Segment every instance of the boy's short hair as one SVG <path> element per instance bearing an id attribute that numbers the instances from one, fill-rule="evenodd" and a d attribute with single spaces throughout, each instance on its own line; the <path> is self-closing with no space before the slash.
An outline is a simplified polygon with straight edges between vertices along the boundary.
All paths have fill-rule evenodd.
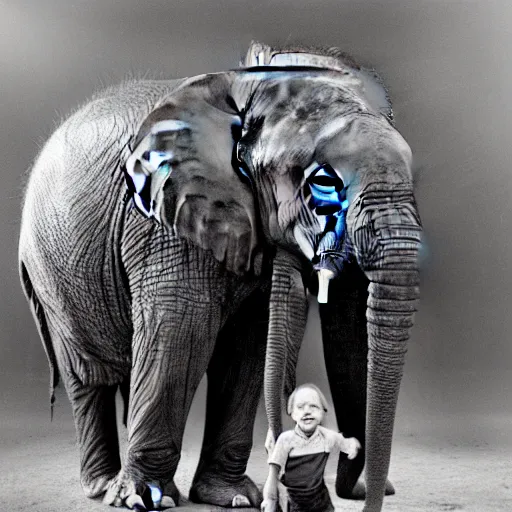
<path id="1" fill-rule="evenodd" d="M 294 389 L 289 398 L 287 404 L 287 413 L 291 416 L 292 411 L 296 394 L 299 390 L 307 388 L 314 390 L 317 394 L 320 400 L 321 404 L 323 408 L 326 413 L 328 412 L 328 404 L 326 399 L 322 391 L 314 384 L 310 383 L 306 383 L 301 385 Z"/>

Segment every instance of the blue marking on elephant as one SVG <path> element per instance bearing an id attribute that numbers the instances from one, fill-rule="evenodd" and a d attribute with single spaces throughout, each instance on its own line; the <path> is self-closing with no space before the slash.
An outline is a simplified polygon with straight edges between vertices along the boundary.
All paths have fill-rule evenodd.
<path id="1" fill-rule="evenodd" d="M 163 183 L 168 175 L 172 172 L 171 160 L 174 154 L 170 151 L 163 151 L 152 150 L 144 152 L 139 160 L 141 169 L 134 166 L 130 173 L 127 169 L 123 169 L 129 191 L 133 194 L 133 201 L 136 207 L 147 217 L 151 217 L 153 212 L 154 202 L 152 187 L 152 180 L 156 179 L 156 183 Z"/>
<path id="2" fill-rule="evenodd" d="M 340 242 L 344 233 L 345 229 L 345 210 L 341 210 L 341 211 L 334 214 L 333 216 L 336 220 L 335 226 L 333 231 L 335 232 L 336 238 L 338 242 Z"/>
<path id="3" fill-rule="evenodd" d="M 292 68 L 285 68 L 269 66 L 260 66 L 252 68 L 246 68 L 242 70 L 249 74 L 248 79 L 251 80 L 257 79 L 262 81 L 283 80 L 304 76 L 309 77 L 312 72 L 319 71 L 319 68 L 303 68 L 297 67 L 296 69 Z"/>
<path id="4" fill-rule="evenodd" d="M 333 187 L 329 186 L 323 186 L 315 184 L 312 184 L 312 192 L 317 206 L 321 204 L 324 205 L 339 205 L 339 195 L 337 191 Z"/>
<path id="5" fill-rule="evenodd" d="M 157 172 L 165 176 L 171 173 L 172 169 L 172 168 L 169 162 L 165 162 L 161 164 L 160 164 L 157 170 Z"/>
<path id="6" fill-rule="evenodd" d="M 244 167 L 239 166 L 238 168 L 240 173 L 249 180 L 250 180 L 250 178 L 248 174 L 243 168 Z"/>
<path id="7" fill-rule="evenodd" d="M 311 192 L 311 197 L 309 205 L 316 215 L 325 217 L 325 229 L 323 235 L 328 232 L 333 232 L 335 235 L 336 243 L 341 243 L 345 229 L 345 224 L 346 212 L 349 206 L 349 202 L 346 197 L 346 188 L 343 182 L 329 165 L 324 165 L 318 167 L 309 177 L 307 181 Z"/>
<path id="8" fill-rule="evenodd" d="M 155 504 L 159 504 L 161 500 L 162 496 L 162 492 L 161 491 L 157 486 L 151 484 L 147 484 L 150 489 L 151 494 L 151 498 L 154 503 Z"/>
<path id="9" fill-rule="evenodd" d="M 149 156 L 148 161 L 152 170 L 159 170 L 162 166 L 163 163 L 167 163 L 173 156 L 172 152 L 149 151 Z"/>

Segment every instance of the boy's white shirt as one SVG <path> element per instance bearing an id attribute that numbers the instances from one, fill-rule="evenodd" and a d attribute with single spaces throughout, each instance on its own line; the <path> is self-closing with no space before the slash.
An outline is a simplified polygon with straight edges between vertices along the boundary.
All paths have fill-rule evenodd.
<path id="1" fill-rule="evenodd" d="M 347 440 L 342 434 L 319 425 L 313 434 L 309 437 L 297 426 L 293 429 L 282 433 L 278 438 L 274 447 L 268 459 L 268 464 L 275 464 L 280 467 L 279 478 L 284 474 L 287 458 L 318 453 L 331 453 L 341 451 L 348 453 L 349 447 Z"/>

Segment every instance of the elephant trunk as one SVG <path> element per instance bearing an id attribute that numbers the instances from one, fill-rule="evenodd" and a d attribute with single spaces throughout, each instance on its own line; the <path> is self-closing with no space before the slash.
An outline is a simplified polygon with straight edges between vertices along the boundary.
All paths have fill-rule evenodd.
<path id="1" fill-rule="evenodd" d="M 360 263 L 370 282 L 367 306 L 368 358 L 365 478 L 367 486 L 364 512 L 381 511 L 389 467 L 395 414 L 410 330 L 413 323 L 419 292 L 418 252 L 420 244 L 421 228 L 412 192 L 394 192 L 383 202 L 381 193 L 366 196 L 362 202 L 352 235 Z"/>
<path id="2" fill-rule="evenodd" d="M 278 251 L 273 264 L 272 286 L 270 300 L 269 325 L 265 366 L 264 388 L 265 406 L 270 429 L 274 442 L 282 431 L 282 410 L 285 406 L 285 401 L 295 386 L 295 374 L 299 351 L 306 325 L 308 308 L 307 299 L 300 272 L 298 263 L 294 261 L 290 255 Z"/>
<path id="3" fill-rule="evenodd" d="M 389 467 L 395 413 L 409 335 L 409 331 L 413 324 L 413 317 L 419 293 L 418 282 L 418 271 L 371 271 L 366 273 L 370 279 L 367 313 L 368 353 L 366 448 L 366 479 L 367 491 L 365 512 L 381 510 Z"/>

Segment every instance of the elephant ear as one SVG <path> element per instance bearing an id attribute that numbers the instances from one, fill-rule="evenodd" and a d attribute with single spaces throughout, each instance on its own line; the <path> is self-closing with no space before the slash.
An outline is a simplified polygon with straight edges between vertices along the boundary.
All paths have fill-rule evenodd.
<path id="1" fill-rule="evenodd" d="M 254 197 L 249 177 L 234 163 L 238 161 L 233 157 L 241 129 L 241 120 L 230 102 L 213 100 L 211 96 L 204 98 L 204 92 L 195 90 L 182 92 L 172 97 L 169 103 L 155 110 L 144 122 L 137 138 L 139 142 L 127 161 L 124 169 L 126 181 L 135 205 L 146 217 L 155 219 L 169 228 L 177 235 L 208 251 L 229 270 L 241 274 L 252 270 L 257 244 L 257 227 Z"/>

